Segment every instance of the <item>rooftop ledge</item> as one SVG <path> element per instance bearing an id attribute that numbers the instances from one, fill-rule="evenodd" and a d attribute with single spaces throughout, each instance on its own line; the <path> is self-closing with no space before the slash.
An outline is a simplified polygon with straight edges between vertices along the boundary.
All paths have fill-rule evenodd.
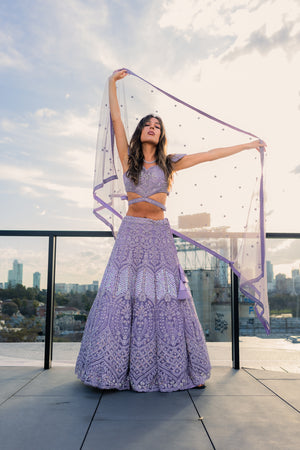
<path id="1" fill-rule="evenodd" d="M 284 338 L 280 339 L 274 339 L 267 336 L 263 337 L 247 336 L 239 336 L 241 366 L 253 369 L 270 370 L 286 373 L 296 373 L 300 374 L 300 345 Z M 9 366 L 14 367 L 18 366 L 43 367 L 44 349 L 44 342 L 35 342 L 33 343 L 0 343 L 0 366 Z M 80 343 L 76 342 L 54 342 L 53 347 L 53 358 L 52 367 L 74 367 L 79 350 Z M 231 341 L 227 342 L 207 342 L 208 350 L 212 365 L 217 366 L 232 367 L 231 346 Z"/>

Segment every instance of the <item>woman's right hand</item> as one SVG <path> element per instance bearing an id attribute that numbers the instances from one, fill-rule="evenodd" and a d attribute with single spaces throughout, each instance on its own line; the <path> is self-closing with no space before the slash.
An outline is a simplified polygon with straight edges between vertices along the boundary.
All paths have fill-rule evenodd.
<path id="1" fill-rule="evenodd" d="M 112 80 L 116 82 L 117 81 L 123 78 L 128 75 L 127 70 L 125 69 L 120 69 L 122 70 L 118 70 L 114 71 L 110 78 Z"/>
<path id="2" fill-rule="evenodd" d="M 119 103 L 118 103 L 116 82 L 124 77 L 128 74 L 126 69 L 121 69 L 113 72 L 109 79 L 109 94 L 110 114 L 113 125 L 118 153 L 124 172 L 128 170 L 128 143 L 126 134 L 124 126 L 122 121 Z"/>

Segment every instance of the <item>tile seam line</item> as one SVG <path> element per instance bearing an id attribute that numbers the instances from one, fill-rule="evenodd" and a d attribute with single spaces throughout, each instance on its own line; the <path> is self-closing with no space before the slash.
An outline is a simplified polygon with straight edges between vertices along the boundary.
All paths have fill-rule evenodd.
<path id="1" fill-rule="evenodd" d="M 202 417 L 201 416 L 196 405 L 192 396 L 189 390 L 187 390 L 187 392 L 194 407 L 198 416 L 198 420 L 200 420 L 206 434 L 211 444 L 213 449 L 216 450 L 216 448 L 208 431 L 206 427 L 204 422 L 204 418 Z"/>
<path id="2" fill-rule="evenodd" d="M 258 379 L 253 375 L 247 371 L 248 370 L 243 368 L 242 370 L 243 370 L 249 375 L 271 392 L 278 398 L 287 405 L 294 410 L 299 413 L 300 413 L 300 411 L 290 403 L 278 394 L 273 390 L 267 386 L 260 380 Z"/>
<path id="3" fill-rule="evenodd" d="M 202 393 L 204 394 L 194 394 L 192 395 L 193 399 L 195 396 L 196 398 L 200 397 L 200 396 L 204 398 L 209 397 L 269 397 L 272 395 L 270 394 L 240 394 L 242 393 L 234 394 L 231 393 L 227 394 L 217 394 L 219 393 L 213 394 L 208 394 Z"/>
<path id="4" fill-rule="evenodd" d="M 79 450 L 82 450 L 89 432 L 94 419 L 104 394 L 105 393 L 101 392 L 100 396 L 93 414 L 87 429 L 82 442 Z"/>
<path id="5" fill-rule="evenodd" d="M 0 408 L 2 406 L 9 400 L 18 394 L 21 390 L 27 386 L 34 380 L 44 372 L 44 371 L 42 368 L 40 372 L 39 372 L 15 392 L 6 399 L 0 404 Z"/>
<path id="6" fill-rule="evenodd" d="M 300 381 L 300 377 L 296 378 L 261 378 L 261 380 L 268 381 L 275 381 L 279 380 L 284 381 Z"/>

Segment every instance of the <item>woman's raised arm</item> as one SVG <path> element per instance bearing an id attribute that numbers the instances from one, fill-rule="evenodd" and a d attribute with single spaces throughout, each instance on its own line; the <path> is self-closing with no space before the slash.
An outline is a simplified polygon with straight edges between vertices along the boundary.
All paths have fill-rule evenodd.
<path id="1" fill-rule="evenodd" d="M 256 140 L 251 142 L 244 144 L 237 145 L 229 147 L 219 148 L 213 149 L 206 152 L 202 152 L 189 155 L 185 155 L 184 157 L 174 164 L 175 171 L 185 169 L 204 162 L 211 161 L 230 156 L 245 150 L 252 149 L 256 148 L 258 151 L 260 147 L 265 147 L 266 143 L 260 140 Z"/>
<path id="2" fill-rule="evenodd" d="M 121 117 L 120 108 L 118 102 L 116 88 L 116 82 L 123 78 L 127 75 L 127 70 L 120 70 L 114 72 L 109 79 L 109 98 L 111 117 L 113 125 L 119 157 L 123 168 L 123 171 L 126 172 L 128 168 L 128 143 L 126 135 L 125 130 Z"/>

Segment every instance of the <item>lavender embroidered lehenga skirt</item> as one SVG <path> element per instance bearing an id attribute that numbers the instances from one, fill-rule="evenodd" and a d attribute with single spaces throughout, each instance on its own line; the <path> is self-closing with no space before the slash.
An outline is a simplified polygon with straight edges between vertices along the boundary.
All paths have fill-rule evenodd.
<path id="1" fill-rule="evenodd" d="M 145 218 L 126 216 L 123 220 L 100 287 L 88 317 L 76 365 L 76 374 L 86 384 L 103 389 L 133 390 L 143 392 L 158 391 L 167 392 L 191 388 L 204 383 L 210 375 L 210 364 L 204 335 L 197 316 L 187 281 L 179 262 L 171 230 L 167 219 L 157 221 Z"/>

